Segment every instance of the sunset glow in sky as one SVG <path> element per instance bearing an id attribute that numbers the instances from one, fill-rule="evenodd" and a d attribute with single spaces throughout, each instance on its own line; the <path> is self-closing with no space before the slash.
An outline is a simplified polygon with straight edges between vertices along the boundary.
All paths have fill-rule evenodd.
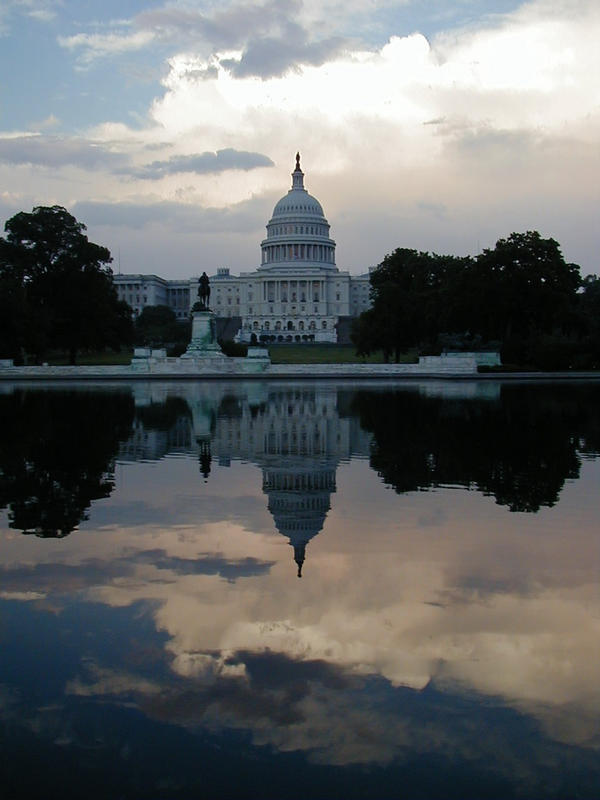
<path id="1" fill-rule="evenodd" d="M 337 244 L 337 267 L 360 273 L 397 247 L 473 255 L 514 231 L 536 230 L 559 241 L 566 259 L 581 264 L 582 274 L 599 273 L 600 4 L 586 0 L 271 0 L 259 3 L 224 0 L 145 0 L 3 0 L 0 15 L 0 224 L 17 212 L 38 205 L 61 204 L 88 226 L 89 237 L 112 250 L 115 270 L 184 278 L 227 265 L 235 272 L 254 269 L 260 261 L 259 243 L 275 203 L 289 188 L 296 150 L 301 151 L 307 189 L 321 201 Z"/>

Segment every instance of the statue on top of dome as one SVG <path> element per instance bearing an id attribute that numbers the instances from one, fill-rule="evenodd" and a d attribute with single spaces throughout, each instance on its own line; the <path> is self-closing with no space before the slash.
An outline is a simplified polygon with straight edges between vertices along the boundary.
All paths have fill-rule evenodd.
<path id="1" fill-rule="evenodd" d="M 295 166 L 296 171 L 300 171 L 301 170 L 300 165 L 300 154 L 298 151 L 296 154 L 296 168 Z"/>

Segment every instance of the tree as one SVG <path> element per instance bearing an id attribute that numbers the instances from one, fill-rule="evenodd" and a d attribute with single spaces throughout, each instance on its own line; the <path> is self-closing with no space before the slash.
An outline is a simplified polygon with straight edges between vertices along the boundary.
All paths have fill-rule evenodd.
<path id="1" fill-rule="evenodd" d="M 523 233 L 513 233 L 506 239 L 500 239 L 493 250 L 486 250 L 476 259 L 434 254 L 399 248 L 385 258 L 371 274 L 372 309 L 365 313 L 354 327 L 353 340 L 359 352 L 366 353 L 381 349 L 395 352 L 397 360 L 399 352 L 413 346 L 439 348 L 442 335 L 460 335 L 463 341 L 503 341 L 505 354 L 510 351 L 519 361 L 532 355 L 538 340 L 545 336 L 569 337 L 580 325 L 577 313 L 593 304 L 594 287 L 591 283 L 585 299 L 578 302 L 577 291 L 581 283 L 579 266 L 565 262 L 557 242 L 552 239 L 543 239 L 536 230 Z"/>
<path id="2" fill-rule="evenodd" d="M 466 270 L 472 260 L 433 254 L 403 248 L 399 248 L 385 258 L 371 274 L 371 290 L 372 308 L 363 314 L 353 330 L 353 340 L 359 352 L 368 354 L 374 350 L 383 350 L 384 354 L 394 352 L 397 361 L 401 352 L 411 347 L 433 342 L 441 331 L 445 331 L 450 311 L 455 311 L 456 303 L 450 296 L 458 272 Z"/>
<path id="3" fill-rule="evenodd" d="M 77 354 L 82 349 L 118 348 L 121 344 L 130 344 L 132 336 L 131 312 L 126 303 L 118 300 L 109 265 L 112 259 L 108 249 L 89 241 L 84 232 L 86 228 L 62 207 L 35 207 L 31 213 L 21 212 L 8 220 L 5 226 L 6 239 L 0 237 L 0 304 L 5 304 L 12 294 L 19 297 L 20 318 L 27 320 L 26 331 L 20 331 L 15 320 L 11 329 L 13 346 L 31 350 L 39 359 L 49 347 L 67 350 L 71 363 L 75 363 Z"/>
<path id="4" fill-rule="evenodd" d="M 159 346 L 177 340 L 181 335 L 177 327 L 178 325 L 175 313 L 171 308 L 165 305 L 156 305 L 154 306 L 146 306 L 135 321 L 135 342 L 139 345 Z"/>
<path id="5" fill-rule="evenodd" d="M 579 266 L 565 262 L 558 243 L 553 238 L 543 239 L 537 231 L 529 231 L 525 233 L 513 233 L 506 239 L 498 240 L 493 250 L 484 250 L 477 260 L 477 268 L 474 274 L 481 289 L 479 293 L 481 305 L 485 309 L 489 327 L 488 334 L 506 341 L 516 337 L 524 340 L 533 334 L 550 333 L 556 330 L 565 330 L 573 320 L 577 290 L 581 283 Z"/>

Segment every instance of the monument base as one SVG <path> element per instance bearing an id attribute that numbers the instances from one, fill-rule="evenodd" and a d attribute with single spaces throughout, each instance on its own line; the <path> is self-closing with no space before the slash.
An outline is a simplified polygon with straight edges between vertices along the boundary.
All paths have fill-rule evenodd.
<path id="1" fill-rule="evenodd" d="M 181 357 L 183 359 L 226 359 L 217 341 L 216 332 L 216 320 L 213 311 L 196 311 L 192 313 L 192 335 L 191 340 L 185 352 Z"/>

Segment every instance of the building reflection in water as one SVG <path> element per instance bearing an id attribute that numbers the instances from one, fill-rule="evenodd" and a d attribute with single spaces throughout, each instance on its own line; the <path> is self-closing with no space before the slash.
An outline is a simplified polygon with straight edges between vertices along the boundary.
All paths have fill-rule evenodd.
<path id="1" fill-rule="evenodd" d="M 301 577 L 308 543 L 321 532 L 331 505 L 331 496 L 336 490 L 336 472 L 339 463 L 349 460 L 352 455 L 369 456 L 370 435 L 362 431 L 354 418 L 340 414 L 338 406 L 339 391 L 336 387 L 299 385 L 289 388 L 256 383 L 248 385 L 161 386 L 141 384 L 134 387 L 136 415 L 132 437 L 120 448 L 120 460 L 157 460 L 168 454 L 197 453 L 199 468 L 205 482 L 209 480 L 211 464 L 228 467 L 233 459 L 253 463 L 262 469 L 262 487 L 276 530 L 286 538 L 293 549 L 298 577 Z"/>

